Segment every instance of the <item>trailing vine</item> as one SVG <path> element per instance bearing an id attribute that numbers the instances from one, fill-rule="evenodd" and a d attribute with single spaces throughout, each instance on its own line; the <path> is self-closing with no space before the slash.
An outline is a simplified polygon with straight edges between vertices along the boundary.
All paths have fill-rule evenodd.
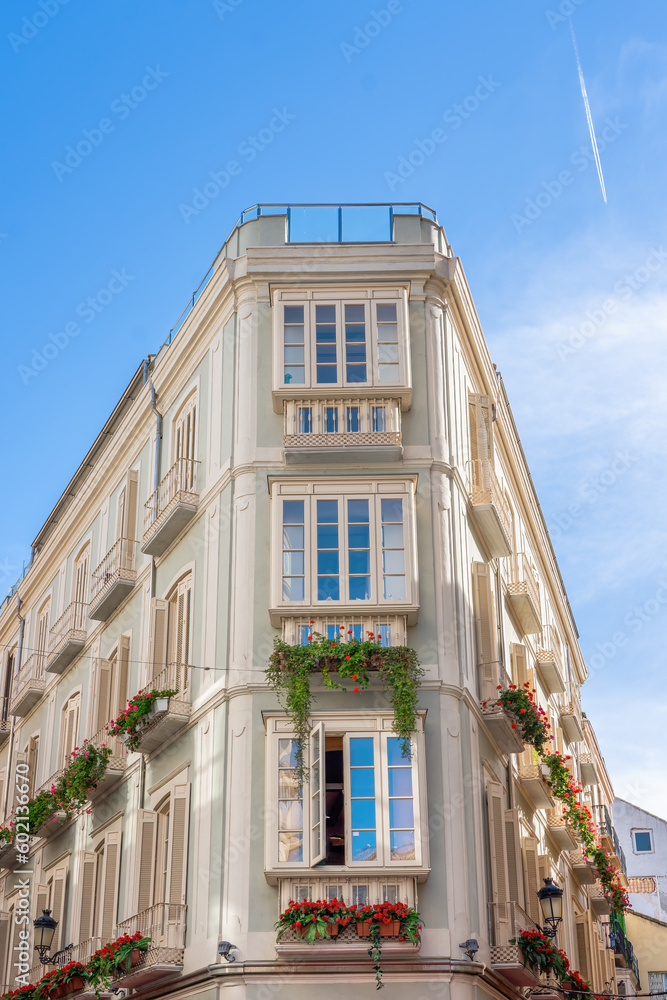
<path id="1" fill-rule="evenodd" d="M 524 966 L 536 966 L 541 973 L 553 973 L 564 988 L 563 993 L 574 1000 L 592 1000 L 595 996 L 590 985 L 577 971 L 570 968 L 569 960 L 564 952 L 553 944 L 552 940 L 539 931 L 524 931 L 519 937 L 511 939 L 510 943 L 516 944 L 521 948 L 524 958 Z"/>
<path id="2" fill-rule="evenodd" d="M 369 687 L 371 673 L 376 673 L 389 697 L 394 713 L 393 730 L 401 741 L 404 757 L 411 755 L 411 738 L 416 729 L 416 718 L 419 685 L 423 674 L 415 651 L 405 646 L 383 646 L 380 638 L 369 632 L 365 640 L 356 639 L 350 629 L 346 632 L 341 625 L 337 638 L 332 640 L 314 632 L 307 637 L 307 644 L 293 646 L 280 639 L 276 639 L 266 672 L 268 682 L 278 694 L 281 705 L 289 715 L 294 729 L 296 746 L 296 769 L 302 781 L 308 779 L 305 757 L 311 725 L 310 720 L 312 702 L 311 675 L 320 671 L 325 688 L 348 691 L 345 681 L 351 683 L 354 694 Z"/>
<path id="3" fill-rule="evenodd" d="M 542 761 L 549 769 L 548 784 L 555 797 L 563 803 L 565 820 L 582 844 L 585 856 L 593 862 L 606 899 L 614 912 L 622 912 L 630 907 L 627 890 L 621 884 L 619 873 L 600 844 L 596 825 L 589 808 L 578 800 L 583 789 L 573 778 L 565 762 L 571 758 L 549 750 L 550 728 L 545 711 L 535 702 L 535 694 L 526 682 L 522 688 L 512 685 L 505 689 L 499 687 L 499 695 L 494 704 L 503 708 L 515 719 L 511 726 L 518 729 L 523 741 L 534 747 Z"/>

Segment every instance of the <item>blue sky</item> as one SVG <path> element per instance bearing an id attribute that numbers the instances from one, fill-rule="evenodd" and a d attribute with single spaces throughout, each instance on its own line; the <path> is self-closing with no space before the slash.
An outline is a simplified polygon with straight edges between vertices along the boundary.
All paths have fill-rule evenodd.
<path id="1" fill-rule="evenodd" d="M 667 87 L 667 33 L 662 0 L 631 4 L 616 0 L 451 4 L 436 0 L 277 4 L 264 0 L 97 0 L 15 0 L 0 11 L 0 67 L 5 103 L 0 251 L 3 277 L 2 394 L 6 486 L 0 495 L 0 589 L 13 583 L 32 540 L 142 358 L 161 344 L 243 208 L 259 201 L 422 201 L 435 207 L 455 252 L 461 256 L 494 360 L 504 376 L 592 672 L 582 699 L 598 733 L 618 793 L 667 817 L 663 761 L 667 709 L 664 662 L 667 566 L 664 518 L 666 440 L 667 270 L 665 179 Z M 604 205 L 592 156 L 566 11 L 575 28 L 609 199 Z M 221 188 L 206 204 L 193 198 L 217 173 Z M 410 174 L 404 163 L 420 147 L 425 161 Z"/>

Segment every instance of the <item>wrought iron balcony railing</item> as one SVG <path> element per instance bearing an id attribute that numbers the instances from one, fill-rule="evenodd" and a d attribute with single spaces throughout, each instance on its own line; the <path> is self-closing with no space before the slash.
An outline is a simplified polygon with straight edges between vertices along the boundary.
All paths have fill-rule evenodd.
<path id="1" fill-rule="evenodd" d="M 125 600 L 134 587 L 136 580 L 136 559 L 137 541 L 121 538 L 114 544 L 92 575 L 91 598 L 89 615 L 91 619 L 103 621 Z"/>
<path id="2" fill-rule="evenodd" d="M 197 470 L 200 463 L 190 458 L 178 458 L 145 505 L 144 520 L 144 532 L 141 548 L 143 552 L 152 555 L 161 555 L 196 513 L 198 501 L 197 482 Z"/>
<path id="3" fill-rule="evenodd" d="M 53 673 L 62 673 L 69 664 L 85 645 L 87 633 L 88 605 L 82 602 L 74 601 L 69 605 L 61 616 L 49 631 L 49 650 L 46 665 L 46 671 Z"/>
<path id="4" fill-rule="evenodd" d="M 607 808 L 604 804 L 599 804 L 595 806 L 595 816 L 603 846 L 610 854 L 616 858 L 624 873 L 627 873 L 627 866 L 626 857 L 615 829 L 609 812 Z"/>
<path id="5" fill-rule="evenodd" d="M 12 694 L 9 709 L 10 714 L 23 717 L 28 714 L 44 694 L 46 684 L 45 677 L 46 651 L 37 651 L 27 658 L 14 678 L 12 685 Z"/>

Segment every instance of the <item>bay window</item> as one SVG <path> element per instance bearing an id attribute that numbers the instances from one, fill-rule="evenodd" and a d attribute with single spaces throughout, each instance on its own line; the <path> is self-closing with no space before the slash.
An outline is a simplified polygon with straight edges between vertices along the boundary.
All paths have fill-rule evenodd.
<path id="1" fill-rule="evenodd" d="M 274 564 L 279 569 L 274 578 L 274 606 L 294 610 L 305 606 L 314 607 L 412 606 L 416 605 L 417 588 L 413 538 L 414 524 L 414 485 L 412 481 L 380 483 L 304 483 L 301 488 L 291 481 L 287 483 L 275 482 L 271 488 L 274 501 Z"/>
<path id="2" fill-rule="evenodd" d="M 286 727 L 290 722 L 277 714 L 266 719 L 269 732 L 267 777 L 267 871 L 328 866 L 367 869 L 427 869 L 428 851 L 424 806 L 425 798 L 424 756 L 421 730 L 413 739 L 411 757 L 403 756 L 401 741 L 391 731 L 391 718 L 379 712 L 352 719 L 339 713 L 323 713 L 311 731 L 307 755 L 308 767 L 307 780 L 302 782 L 296 769 L 296 742 Z"/>

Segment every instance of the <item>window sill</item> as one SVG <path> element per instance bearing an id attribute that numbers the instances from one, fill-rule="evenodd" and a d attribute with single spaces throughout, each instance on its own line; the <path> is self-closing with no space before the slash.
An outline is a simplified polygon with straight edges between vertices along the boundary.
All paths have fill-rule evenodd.
<path id="1" fill-rule="evenodd" d="M 348 881 L 387 880 L 395 880 L 407 878 L 415 879 L 419 882 L 426 882 L 432 869 L 423 865 L 416 865 L 412 867 L 403 865 L 394 867 L 372 867 L 324 866 L 309 868 L 302 867 L 280 868 L 271 868 L 265 869 L 265 879 L 271 885 L 279 885 L 281 881 L 291 879 L 314 879 L 318 880 L 343 878 Z"/>
<path id="2" fill-rule="evenodd" d="M 419 605 L 393 604 L 380 605 L 356 602 L 351 604 L 291 605 L 269 608 L 271 624 L 275 627 L 281 627 L 284 619 L 297 617 L 303 618 L 310 614 L 313 618 L 324 617 L 340 619 L 373 616 L 405 616 L 407 626 L 417 625 L 419 614 Z"/>

